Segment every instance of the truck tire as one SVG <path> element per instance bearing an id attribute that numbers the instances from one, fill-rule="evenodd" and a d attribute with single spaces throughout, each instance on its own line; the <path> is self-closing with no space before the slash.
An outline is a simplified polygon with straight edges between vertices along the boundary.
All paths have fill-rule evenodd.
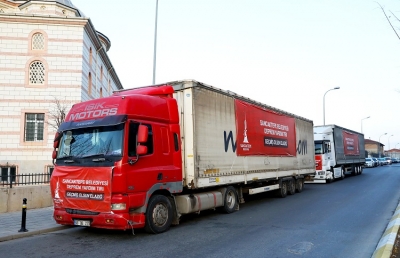
<path id="1" fill-rule="evenodd" d="M 296 179 L 296 191 L 299 193 L 301 193 L 304 187 L 304 180 L 300 178 L 298 179 Z"/>
<path id="2" fill-rule="evenodd" d="M 172 206 L 170 200 L 166 196 L 162 195 L 155 195 L 151 197 L 147 207 L 145 228 L 146 232 L 156 234 L 165 232 L 169 229 L 172 222 L 173 213 Z"/>
<path id="3" fill-rule="evenodd" d="M 282 198 L 285 198 L 287 196 L 288 190 L 287 182 L 285 181 L 284 180 L 281 184 L 281 186 L 279 190 L 278 191 L 278 196 Z"/>
<path id="4" fill-rule="evenodd" d="M 341 168 L 341 179 L 343 180 L 345 177 L 345 168 L 343 165 Z"/>
<path id="5" fill-rule="evenodd" d="M 237 192 L 235 188 L 231 186 L 228 186 L 226 189 L 224 199 L 224 204 L 223 209 L 226 214 L 232 213 L 237 210 L 238 200 L 238 196 Z"/>
<path id="6" fill-rule="evenodd" d="M 358 175 L 358 167 L 354 165 L 352 165 L 352 168 L 351 175 L 356 176 L 354 175 Z"/>
<path id="7" fill-rule="evenodd" d="M 287 180 L 288 190 L 288 194 L 290 195 L 294 195 L 296 192 L 296 188 L 295 181 L 296 180 L 292 179 L 288 181 Z"/>
<path id="8" fill-rule="evenodd" d="M 359 175 L 361 175 L 363 171 L 363 167 L 361 164 L 359 167 Z"/>

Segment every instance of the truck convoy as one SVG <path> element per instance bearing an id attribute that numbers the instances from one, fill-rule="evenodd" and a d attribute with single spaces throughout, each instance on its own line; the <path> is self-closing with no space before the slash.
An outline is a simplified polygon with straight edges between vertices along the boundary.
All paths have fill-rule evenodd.
<path id="1" fill-rule="evenodd" d="M 314 178 L 314 182 L 321 183 L 331 182 L 335 179 L 339 178 L 344 179 L 347 172 L 354 175 L 358 175 L 362 173 L 363 167 L 365 163 L 365 152 L 364 135 L 360 133 L 335 125 L 326 125 L 322 126 L 315 126 L 314 129 L 315 154 L 316 166 L 316 173 Z"/>
<path id="2" fill-rule="evenodd" d="M 281 197 L 303 191 L 305 177 L 315 174 L 315 165 L 312 121 L 257 102 L 231 92 L 222 90 L 196 81 L 188 80 L 119 91 L 108 97 L 91 100 L 74 105 L 59 128 L 54 141 L 53 161 L 55 166 L 51 179 L 51 189 L 54 205 L 54 220 L 60 224 L 124 230 L 144 227 L 149 233 L 160 233 L 168 230 L 172 224 L 178 224 L 182 215 L 219 207 L 228 214 L 239 209 L 239 204 L 244 202 L 244 196 L 275 190 Z"/>

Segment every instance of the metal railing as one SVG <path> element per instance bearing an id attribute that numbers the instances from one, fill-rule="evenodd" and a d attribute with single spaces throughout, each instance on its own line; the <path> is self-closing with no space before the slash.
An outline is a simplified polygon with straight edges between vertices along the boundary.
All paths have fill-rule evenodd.
<path id="1" fill-rule="evenodd" d="M 14 186 L 38 185 L 43 184 L 49 184 L 50 182 L 51 174 L 50 172 L 48 173 L 43 173 L 39 174 L 35 173 L 23 174 L 15 174 L 17 175 L 8 174 L 4 175 L 4 174 L 0 175 L 0 187 L 7 187 L 11 188 Z"/>

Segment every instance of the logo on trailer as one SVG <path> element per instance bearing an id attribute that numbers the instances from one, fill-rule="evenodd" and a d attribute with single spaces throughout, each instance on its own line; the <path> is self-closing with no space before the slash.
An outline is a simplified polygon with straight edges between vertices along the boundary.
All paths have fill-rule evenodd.
<path id="1" fill-rule="evenodd" d="M 247 134 L 247 120 L 245 115 L 244 124 L 243 137 L 243 143 L 239 145 L 241 146 L 239 147 L 241 147 L 243 151 L 249 151 L 251 148 L 251 144 L 249 142 Z"/>

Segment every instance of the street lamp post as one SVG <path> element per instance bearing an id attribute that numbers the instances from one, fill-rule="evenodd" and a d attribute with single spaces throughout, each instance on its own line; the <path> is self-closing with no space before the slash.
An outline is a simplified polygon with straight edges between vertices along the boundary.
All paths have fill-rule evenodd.
<path id="1" fill-rule="evenodd" d="M 323 125 L 325 125 L 325 95 L 330 91 L 340 89 L 340 87 L 336 87 L 332 89 L 329 89 L 329 90 L 325 92 L 323 99 Z"/>
<path id="2" fill-rule="evenodd" d="M 379 138 L 379 148 L 378 146 L 379 152 L 379 158 L 381 158 L 381 148 L 380 144 L 381 146 L 380 139 L 383 135 L 387 135 L 387 133 L 382 134 Z"/>
<path id="3" fill-rule="evenodd" d="M 390 137 L 395 136 L 393 134 L 389 136 L 388 139 L 388 150 L 390 150 Z"/>
<path id="4" fill-rule="evenodd" d="M 363 133 L 363 120 L 368 119 L 371 117 L 369 116 L 367 117 L 366 117 L 362 119 L 361 120 L 361 133 Z"/>
<path id="5" fill-rule="evenodd" d="M 158 0 L 156 0 L 156 8 L 155 23 L 155 27 L 154 42 L 154 46 L 153 63 L 153 76 L 152 83 L 154 86 L 155 82 L 156 66 L 156 55 L 157 37 L 157 29 L 158 11 Z"/>

